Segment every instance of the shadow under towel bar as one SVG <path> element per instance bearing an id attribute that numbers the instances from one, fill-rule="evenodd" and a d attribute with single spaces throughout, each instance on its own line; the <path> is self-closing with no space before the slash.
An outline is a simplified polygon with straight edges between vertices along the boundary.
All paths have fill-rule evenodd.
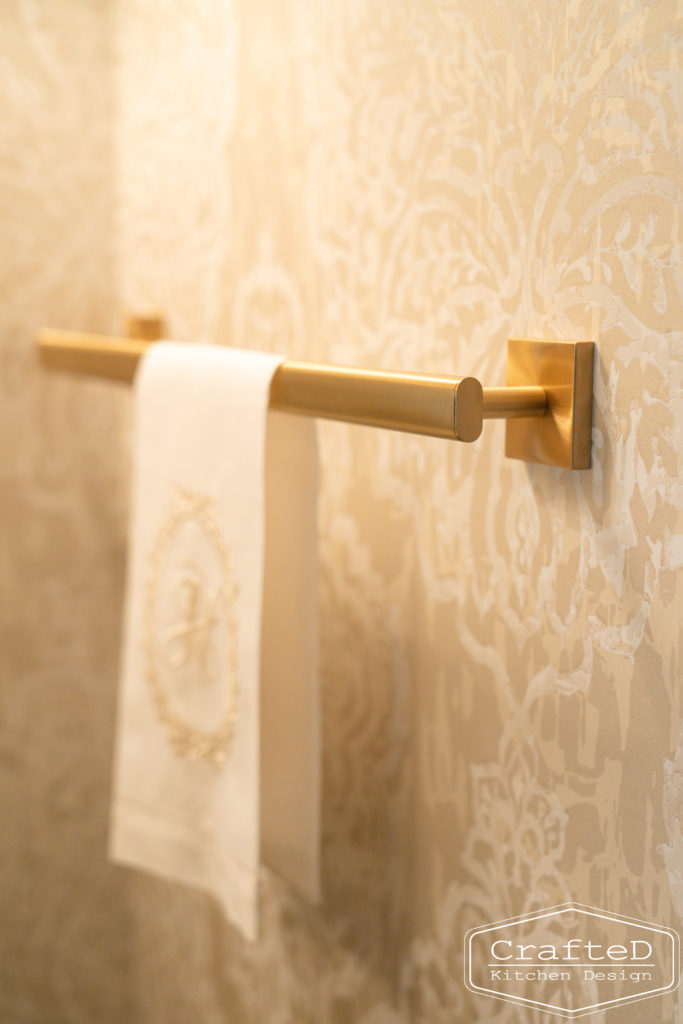
<path id="1" fill-rule="evenodd" d="M 484 419 L 507 419 L 506 454 L 511 457 L 574 469 L 589 468 L 592 403 L 593 343 L 511 339 L 508 343 L 507 387 L 486 388 L 475 378 L 379 371 L 286 361 L 274 372 L 269 405 L 279 410 L 469 442 L 479 437 Z M 151 342 L 134 338 L 120 338 L 45 328 L 36 335 L 41 359 L 46 367 L 127 382 L 133 381 L 138 362 Z"/>

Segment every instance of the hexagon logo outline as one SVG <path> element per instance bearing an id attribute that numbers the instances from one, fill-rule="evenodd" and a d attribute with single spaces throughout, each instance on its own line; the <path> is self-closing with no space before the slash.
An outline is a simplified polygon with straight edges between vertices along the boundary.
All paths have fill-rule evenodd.
<path id="1" fill-rule="evenodd" d="M 526 1005 L 568 1019 L 574 1019 L 601 1010 L 654 997 L 676 989 L 680 983 L 680 935 L 670 928 L 576 902 L 570 901 L 565 903 L 515 916 L 469 929 L 465 935 L 464 944 L 464 982 L 467 989 L 473 993 L 520 1005 Z M 479 985 L 472 979 L 472 941 L 477 936 L 508 926 L 560 915 L 571 912 L 629 925 L 665 936 L 671 943 L 671 980 L 658 988 L 574 1008 L 562 1007 L 510 993 L 505 993 Z"/>

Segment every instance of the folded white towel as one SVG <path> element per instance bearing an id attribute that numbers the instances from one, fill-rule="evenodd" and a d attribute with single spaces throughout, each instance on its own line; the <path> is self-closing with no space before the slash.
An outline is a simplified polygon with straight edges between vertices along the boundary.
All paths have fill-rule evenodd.
<path id="1" fill-rule="evenodd" d="M 113 859 L 211 891 L 247 939 L 258 937 L 258 873 L 260 857 L 315 900 L 319 893 L 319 745 L 315 625 L 315 541 L 316 453 L 314 425 L 305 419 L 267 411 L 270 382 L 281 358 L 214 346 L 159 343 L 149 348 L 136 377 L 133 501 L 109 852 Z"/>

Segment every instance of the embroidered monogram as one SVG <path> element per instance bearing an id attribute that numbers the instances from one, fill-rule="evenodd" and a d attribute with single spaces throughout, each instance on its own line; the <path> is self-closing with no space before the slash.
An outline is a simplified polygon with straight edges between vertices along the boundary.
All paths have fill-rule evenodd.
<path id="1" fill-rule="evenodd" d="M 218 673 L 218 661 L 213 634 L 214 627 L 220 623 L 218 606 L 223 595 L 222 589 L 209 590 L 200 568 L 188 562 L 178 574 L 174 582 L 180 618 L 178 623 L 163 630 L 161 634 L 161 656 L 168 668 L 177 669 L 195 661 L 200 680 L 204 677 L 214 680 Z"/>
<path id="2" fill-rule="evenodd" d="M 218 768 L 225 759 L 235 725 L 237 700 L 235 603 L 237 592 L 229 552 L 215 513 L 214 502 L 210 497 L 182 490 L 172 504 L 151 552 L 145 598 L 144 638 L 148 681 L 157 712 L 176 754 L 189 759 L 203 759 Z"/>

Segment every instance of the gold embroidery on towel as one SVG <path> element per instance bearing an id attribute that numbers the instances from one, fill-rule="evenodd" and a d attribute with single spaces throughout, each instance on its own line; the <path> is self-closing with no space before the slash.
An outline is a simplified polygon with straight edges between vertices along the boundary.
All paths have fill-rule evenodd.
<path id="1" fill-rule="evenodd" d="M 144 637 L 148 681 L 156 710 L 176 754 L 187 759 L 203 759 L 218 769 L 225 759 L 235 727 L 237 706 L 237 640 L 235 605 L 238 589 L 234 577 L 229 551 L 215 513 L 215 502 L 209 497 L 182 489 L 174 500 L 163 523 L 151 553 L 146 587 Z"/>

